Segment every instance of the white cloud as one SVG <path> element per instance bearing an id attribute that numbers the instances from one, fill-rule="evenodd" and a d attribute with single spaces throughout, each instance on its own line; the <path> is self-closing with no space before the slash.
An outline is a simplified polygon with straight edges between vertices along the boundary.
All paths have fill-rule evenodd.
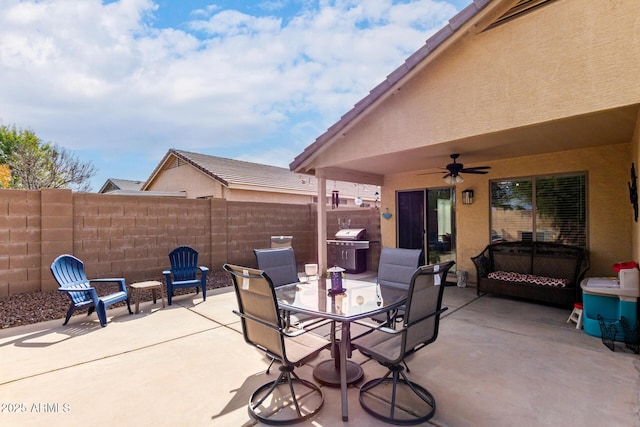
<path id="1" fill-rule="evenodd" d="M 152 0 L 123 0 L 106 4 L 98 0 L 2 0 L 0 10 L 0 123 L 31 129 L 46 140 L 74 149 L 151 151 L 162 153 L 171 147 L 194 150 L 219 146 L 240 148 L 244 143 L 256 150 L 262 140 L 270 145 L 260 148 L 261 156 L 282 167 L 397 67 L 434 32 L 456 13 L 449 3 L 426 0 L 405 1 L 395 5 L 391 0 L 340 0 L 311 2 L 294 17 L 255 16 L 213 5 L 193 11 L 186 30 L 153 28 L 150 23 L 158 7 Z M 262 3 L 263 10 L 278 10 L 286 3 L 274 1 Z"/>

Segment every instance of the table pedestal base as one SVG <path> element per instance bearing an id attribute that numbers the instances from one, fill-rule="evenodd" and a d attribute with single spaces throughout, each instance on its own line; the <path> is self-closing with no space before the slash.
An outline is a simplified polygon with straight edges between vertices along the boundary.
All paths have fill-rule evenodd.
<path id="1" fill-rule="evenodd" d="M 335 360 L 331 359 L 322 362 L 314 368 L 313 373 L 314 378 L 323 385 L 339 387 L 341 386 L 340 377 L 340 371 L 336 366 Z M 346 369 L 347 379 L 347 384 L 352 384 L 362 379 L 363 375 L 363 371 L 360 365 L 347 359 Z"/>

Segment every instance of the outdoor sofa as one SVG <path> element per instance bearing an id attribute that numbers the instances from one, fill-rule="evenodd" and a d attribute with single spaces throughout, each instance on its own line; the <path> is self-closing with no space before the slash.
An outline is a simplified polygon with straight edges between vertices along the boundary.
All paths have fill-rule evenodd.
<path id="1" fill-rule="evenodd" d="M 486 293 L 527 299 L 560 306 L 571 307 L 577 301 L 581 301 L 580 282 L 589 267 L 588 253 L 580 247 L 546 242 L 520 241 L 516 242 L 498 242 L 488 245 L 481 254 L 472 258 L 477 272 L 477 294 Z"/>

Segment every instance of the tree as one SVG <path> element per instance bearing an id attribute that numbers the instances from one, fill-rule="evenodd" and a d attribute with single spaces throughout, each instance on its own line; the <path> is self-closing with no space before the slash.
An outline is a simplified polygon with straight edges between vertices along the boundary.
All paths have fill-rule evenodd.
<path id="1" fill-rule="evenodd" d="M 11 177 L 11 187 L 25 189 L 56 188 L 69 188 L 81 191 L 90 191 L 90 185 L 89 181 L 97 172 L 91 162 L 84 162 L 80 160 L 70 151 L 62 147 L 41 141 L 31 130 L 18 130 L 14 127 L 0 126 L 0 164 L 9 165 Z"/>
<path id="2" fill-rule="evenodd" d="M 8 165 L 6 164 L 0 164 L 0 188 L 7 188 L 10 186 L 12 179 L 10 169 Z"/>

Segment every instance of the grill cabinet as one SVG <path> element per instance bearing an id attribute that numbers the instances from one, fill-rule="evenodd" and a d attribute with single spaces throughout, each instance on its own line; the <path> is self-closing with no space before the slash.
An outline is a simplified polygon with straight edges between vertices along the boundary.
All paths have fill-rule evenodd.
<path id="1" fill-rule="evenodd" d="M 367 251 L 369 247 L 369 242 L 366 238 L 366 229 L 361 228 L 359 229 L 341 229 L 335 234 L 334 239 L 327 240 L 328 253 L 335 257 L 334 264 L 345 269 L 349 273 L 360 273 L 366 271 L 367 265 L 366 266 Z"/>

